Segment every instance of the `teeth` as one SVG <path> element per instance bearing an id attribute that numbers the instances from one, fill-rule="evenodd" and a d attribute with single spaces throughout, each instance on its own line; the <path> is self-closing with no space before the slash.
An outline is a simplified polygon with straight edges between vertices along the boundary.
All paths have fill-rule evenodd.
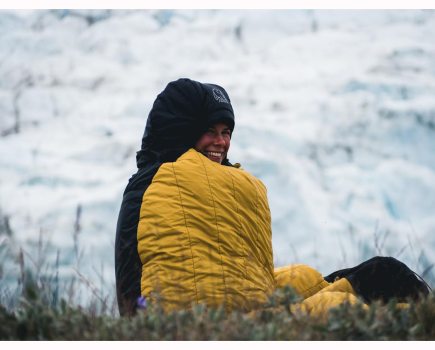
<path id="1" fill-rule="evenodd" d="M 216 157 L 221 157 L 222 153 L 216 152 L 206 152 L 210 155 Z"/>

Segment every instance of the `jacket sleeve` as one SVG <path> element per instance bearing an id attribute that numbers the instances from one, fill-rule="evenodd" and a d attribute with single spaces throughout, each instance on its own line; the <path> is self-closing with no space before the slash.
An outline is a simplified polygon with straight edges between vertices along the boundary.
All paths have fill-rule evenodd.
<path id="1" fill-rule="evenodd" d="M 115 264 L 116 288 L 119 311 L 121 316 L 134 314 L 136 306 L 136 301 L 140 294 L 141 264 L 137 250 L 137 240 L 136 236 L 140 207 L 140 203 L 134 195 L 134 192 L 130 192 L 124 195 L 118 219 L 115 244 Z"/>
<path id="2" fill-rule="evenodd" d="M 140 282 L 141 284 L 141 272 L 142 266 L 137 248 L 137 230 L 141 205 L 143 196 L 150 183 L 155 172 L 152 168 L 151 170 L 141 169 L 130 180 L 124 193 L 117 223 L 115 245 L 115 270 L 117 298 L 119 311 L 121 316 L 128 315 L 132 315 L 135 313 L 137 300 L 141 293 Z"/>

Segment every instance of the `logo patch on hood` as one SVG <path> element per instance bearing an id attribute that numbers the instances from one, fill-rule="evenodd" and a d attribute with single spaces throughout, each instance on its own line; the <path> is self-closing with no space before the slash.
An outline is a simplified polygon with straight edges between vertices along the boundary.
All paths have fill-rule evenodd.
<path id="1" fill-rule="evenodd" d="M 217 89 L 218 88 L 213 88 L 213 95 L 214 97 L 218 102 L 229 103 L 227 99 L 221 90 Z"/>

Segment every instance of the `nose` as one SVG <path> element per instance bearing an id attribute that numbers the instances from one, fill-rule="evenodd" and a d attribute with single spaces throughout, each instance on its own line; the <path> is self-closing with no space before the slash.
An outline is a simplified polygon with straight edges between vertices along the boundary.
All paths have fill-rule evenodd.
<path id="1" fill-rule="evenodd" d="M 219 134 L 215 136 L 214 140 L 214 144 L 216 145 L 225 146 L 225 140 L 223 136 L 224 135 Z"/>

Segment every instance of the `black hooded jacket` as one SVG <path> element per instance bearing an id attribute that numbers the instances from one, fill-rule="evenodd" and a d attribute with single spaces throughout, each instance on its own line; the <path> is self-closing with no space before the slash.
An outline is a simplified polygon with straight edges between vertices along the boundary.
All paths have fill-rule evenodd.
<path id="1" fill-rule="evenodd" d="M 137 299 L 141 294 L 140 282 L 142 265 L 137 250 L 137 228 L 139 220 L 139 214 L 143 196 L 160 166 L 166 162 L 174 162 L 189 149 L 193 147 L 201 135 L 209 126 L 219 122 L 224 122 L 233 130 L 235 125 L 234 114 L 228 94 L 222 87 L 212 84 L 205 84 L 184 78 L 168 84 L 164 90 L 157 97 L 149 114 L 142 140 L 142 146 L 136 157 L 138 170 L 130 179 L 124 193 L 117 224 L 115 246 L 115 266 L 117 297 L 120 315 L 130 315 L 135 313 Z M 231 165 L 226 158 L 222 165 Z"/>

